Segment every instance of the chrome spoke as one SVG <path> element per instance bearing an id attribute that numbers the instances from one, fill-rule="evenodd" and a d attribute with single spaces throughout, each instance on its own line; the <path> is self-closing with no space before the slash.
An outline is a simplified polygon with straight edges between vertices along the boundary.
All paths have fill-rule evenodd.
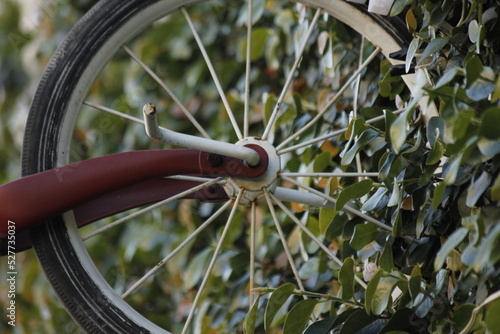
<path id="1" fill-rule="evenodd" d="M 244 117 L 243 136 L 244 138 L 248 137 L 249 123 L 250 84 L 251 60 L 251 49 L 252 45 L 251 41 L 252 33 L 252 12 L 253 0 L 248 0 L 247 19 L 247 43 L 246 58 L 245 81 L 244 104 Z"/>
<path id="2" fill-rule="evenodd" d="M 392 228 L 381 222 L 377 220 L 346 204 L 341 210 L 347 211 L 367 221 L 371 222 L 385 230 L 392 233 Z M 284 180 L 289 182 L 301 188 L 321 197 L 330 202 L 334 204 L 336 203 L 336 199 L 310 187 L 295 180 L 286 176 L 280 174 L 280 177 Z"/>
<path id="3" fill-rule="evenodd" d="M 139 118 L 134 117 L 119 111 L 103 106 L 94 103 L 87 100 L 82 103 L 86 105 L 97 110 L 100 110 L 131 121 L 139 124 L 144 125 L 144 120 Z"/>
<path id="4" fill-rule="evenodd" d="M 353 117 L 356 118 L 358 117 L 358 109 L 359 95 L 361 80 L 361 75 L 360 73 L 357 77 L 354 90 L 353 113 Z M 359 55 L 359 67 L 361 67 L 363 63 L 363 58 L 364 40 L 365 42 L 364 35 L 361 40 L 361 43 Z M 362 172 L 362 167 L 360 154 L 358 153 L 355 157 L 357 171 L 360 173 Z M 360 176 L 359 181 L 363 180 Z M 356 136 L 355 140 L 357 141 L 358 137 Z"/>
<path id="5" fill-rule="evenodd" d="M 211 216 L 201 225 L 193 232 L 178 246 L 172 251 L 154 267 L 150 270 L 125 292 L 121 297 L 123 299 L 130 295 L 134 291 L 141 285 L 159 269 L 162 267 L 173 257 L 180 251 L 190 242 L 195 238 L 207 227 L 228 208 L 232 201 L 227 201 L 224 205 Z"/>
<path id="6" fill-rule="evenodd" d="M 369 64 L 378 54 L 380 52 L 380 48 L 378 46 L 372 53 L 358 69 L 353 73 L 349 79 L 341 88 L 336 94 L 323 108 L 317 115 L 304 126 L 299 130 L 290 136 L 280 144 L 276 149 L 279 150 L 299 136 L 321 119 L 325 112 L 329 110 L 332 105 L 336 102 L 349 87 L 357 77 Z"/>
<path id="7" fill-rule="evenodd" d="M 303 284 L 299 276 L 298 271 L 294 262 L 293 257 L 287 243 L 287 241 L 280 224 L 278 219 L 269 193 L 267 189 L 263 187 L 263 192 L 270 212 L 273 219 L 274 223 L 282 244 L 290 266 L 295 278 L 300 291 L 305 291 Z"/>
<path id="8" fill-rule="evenodd" d="M 320 248 L 335 262 L 342 267 L 342 261 L 332 253 L 330 249 L 324 245 L 322 241 L 317 238 L 305 225 L 301 223 L 299 219 L 277 198 L 274 195 L 270 194 L 271 199 L 294 221 L 294 223 L 298 225 Z M 355 276 L 355 279 L 365 290 L 367 286 L 366 283 L 362 281 L 359 277 Z"/>
<path id="9" fill-rule="evenodd" d="M 305 173 L 298 172 L 296 173 L 282 173 L 280 174 L 285 176 L 292 177 L 327 177 L 325 178 L 332 177 L 378 177 L 380 173 L 372 172 L 360 172 L 362 173 L 354 172 L 330 172 L 332 173 L 324 172 L 320 172 L 316 173 L 312 172 L 311 173 L 303 172 Z"/>
<path id="10" fill-rule="evenodd" d="M 147 72 L 170 97 L 177 105 L 183 113 L 196 128 L 204 138 L 212 138 L 208 134 L 204 129 L 179 99 L 167 85 L 157 76 L 155 72 L 151 69 L 143 62 L 140 59 L 134 52 L 127 47 L 123 46 L 124 51 L 136 62 L 140 65 L 143 70 Z"/>
<path id="11" fill-rule="evenodd" d="M 250 236 L 250 266 L 249 271 L 250 269 L 249 288 L 249 307 L 251 308 L 253 304 L 254 300 L 253 296 L 253 292 L 255 277 L 255 247 L 256 215 L 256 206 L 255 202 L 252 202 L 251 209 Z"/>
<path id="12" fill-rule="evenodd" d="M 282 90 L 269 120 L 262 136 L 263 139 L 267 139 L 271 130 L 274 126 L 276 120 L 281 106 L 293 80 L 295 73 L 302 59 L 303 54 L 308 41 L 310 37 L 316 26 L 318 20 L 321 15 L 322 11 L 321 9 L 318 9 L 315 14 L 315 15 L 307 32 L 303 39 L 302 43 L 299 48 L 295 61 L 292 67 Z"/>
<path id="13" fill-rule="evenodd" d="M 86 240 L 106 231 L 112 228 L 122 224 L 134 218 L 175 200 L 180 199 L 190 194 L 220 182 L 224 179 L 221 178 L 217 178 L 187 190 L 176 195 L 168 198 L 159 202 L 137 211 L 131 214 L 92 232 L 82 237 L 83 240 Z"/>
<path id="14" fill-rule="evenodd" d="M 224 105 L 229 118 L 237 135 L 238 139 L 244 139 L 238 125 L 225 94 L 225 93 L 221 85 L 212 63 L 198 33 L 197 32 L 191 19 L 188 13 L 185 8 L 180 8 L 191 30 L 201 52 L 204 58 L 213 80 L 216 86 L 218 92 Z"/>
<path id="15" fill-rule="evenodd" d="M 344 128 L 327 133 L 323 135 L 301 143 L 286 148 L 278 149 L 277 152 L 280 155 L 305 147 L 337 137 L 343 134 L 347 131 L 347 128 Z M 372 124 L 376 122 L 384 120 L 386 116 L 382 115 L 365 121 L 366 124 Z M 407 110 L 405 109 L 401 109 L 393 112 L 394 115 L 398 115 Z"/>
<path id="16" fill-rule="evenodd" d="M 199 301 L 204 291 L 217 259 L 230 227 L 232 223 L 239 204 L 244 191 L 245 189 L 241 188 L 234 202 L 234 205 L 231 211 L 221 236 L 214 252 L 214 254 L 208 267 L 205 275 L 193 302 L 191 309 L 185 324 L 183 328 L 182 334 L 186 334 L 188 330 L 192 320 Z"/>
<path id="17" fill-rule="evenodd" d="M 172 176 L 164 177 L 167 179 L 180 180 L 198 182 L 208 182 L 212 180 L 213 180 L 213 178 L 203 177 L 192 176 L 184 175 L 176 175 Z M 224 183 L 225 182 L 221 181 L 220 184 Z"/>

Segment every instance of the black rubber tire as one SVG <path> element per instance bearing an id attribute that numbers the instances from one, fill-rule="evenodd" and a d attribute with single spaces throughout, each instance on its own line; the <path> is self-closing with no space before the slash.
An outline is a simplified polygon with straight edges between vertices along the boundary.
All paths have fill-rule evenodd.
<path id="1" fill-rule="evenodd" d="M 32 104 L 25 132 L 22 160 L 22 175 L 29 175 L 56 167 L 58 158 L 57 153 L 60 137 L 62 122 L 69 107 L 68 103 L 82 73 L 102 46 L 115 32 L 121 26 L 131 18 L 160 0 L 106 0 L 99 3 L 76 24 L 50 62 L 41 80 Z M 71 316 L 88 333 L 138 333 L 161 332 L 153 324 L 148 328 L 131 317 L 132 308 L 124 310 L 123 304 L 117 305 L 118 296 L 102 289 L 93 276 L 82 264 L 73 247 L 62 217 L 57 217 L 40 225 L 31 230 L 31 238 L 39 261 L 49 282 Z M 397 18 L 389 20 L 385 18 L 372 15 L 398 42 L 403 49 L 409 41 L 402 33 L 404 25 Z M 353 10 L 365 11 L 363 7 L 353 6 Z"/>

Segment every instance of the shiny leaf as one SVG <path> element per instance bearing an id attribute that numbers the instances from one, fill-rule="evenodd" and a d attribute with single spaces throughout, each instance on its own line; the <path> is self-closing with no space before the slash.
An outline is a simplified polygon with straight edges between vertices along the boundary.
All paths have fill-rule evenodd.
<path id="1" fill-rule="evenodd" d="M 288 283 L 281 286 L 274 291 L 271 295 L 267 304 L 264 317 L 265 319 L 264 325 L 266 329 L 270 328 L 273 320 L 280 309 L 292 294 L 296 286 L 290 283 Z"/>
<path id="2" fill-rule="evenodd" d="M 374 241 L 378 234 L 378 230 L 376 225 L 370 222 L 363 224 L 359 224 L 355 226 L 353 235 L 349 243 L 351 247 L 355 250 L 359 251 L 365 246 Z"/>
<path id="3" fill-rule="evenodd" d="M 345 300 L 350 300 L 354 295 L 354 261 L 351 257 L 347 257 L 344 261 L 339 272 L 339 281 L 342 288 L 342 293 L 341 298 Z"/>
<path id="4" fill-rule="evenodd" d="M 455 249 L 465 238 L 469 233 L 467 228 L 462 227 L 453 232 L 439 250 L 434 261 L 434 268 L 436 271 L 442 268 L 447 258 L 451 251 Z"/>
<path id="5" fill-rule="evenodd" d="M 306 326 L 309 319 L 318 301 L 314 299 L 308 299 L 300 302 L 296 304 L 288 314 L 285 320 L 283 329 L 283 333 L 292 334 L 301 334 Z"/>
<path id="6" fill-rule="evenodd" d="M 337 211 L 342 209 L 347 202 L 353 199 L 361 197 L 367 194 L 371 189 L 374 182 L 369 179 L 365 179 L 350 186 L 346 188 L 340 193 L 336 203 L 335 208 Z"/>

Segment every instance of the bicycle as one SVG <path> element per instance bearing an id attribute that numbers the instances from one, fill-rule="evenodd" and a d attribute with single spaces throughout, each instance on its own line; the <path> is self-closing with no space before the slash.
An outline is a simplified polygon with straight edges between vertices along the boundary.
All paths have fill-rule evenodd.
<path id="1" fill-rule="evenodd" d="M 364 7 L 343 1 L 310 0 L 306 6 L 277 2 L 250 1 L 248 8 L 235 3 L 184 1 L 105 1 L 98 4 L 75 26 L 48 66 L 34 99 L 26 130 L 23 157 L 23 179 L 9 186 L 26 188 L 31 178 L 49 203 L 41 202 L 36 192 L 26 211 L 26 204 L 1 213 L 5 218 L 30 228 L 31 241 L 45 273 L 65 307 L 79 325 L 88 332 L 111 332 L 130 333 L 201 330 L 206 315 L 215 323 L 223 303 L 210 307 L 204 294 L 225 295 L 217 285 L 229 282 L 225 275 L 235 276 L 234 290 L 256 289 L 255 281 L 264 286 L 291 281 L 306 295 L 304 284 L 309 259 L 316 266 L 343 267 L 334 244 L 325 245 L 326 241 L 342 233 L 339 228 L 367 227 L 367 237 L 356 251 L 377 240 L 383 251 L 391 248 L 395 236 L 410 246 L 415 240 L 394 230 L 390 217 L 376 217 L 381 203 L 352 202 L 373 190 L 374 178 L 395 179 L 395 170 L 383 170 L 386 162 L 395 157 L 382 150 L 388 143 L 386 135 L 397 114 L 410 115 L 418 101 L 428 121 L 436 113 L 428 100 L 413 97 L 411 109 L 394 100 L 397 96 L 410 101 L 415 75 L 389 77 L 389 66 L 402 63 L 390 56 L 410 44 L 403 21 L 371 14 Z M 126 222 L 157 207 L 164 216 L 166 206 L 185 197 L 205 201 L 206 219 L 197 227 L 187 226 L 189 236 L 177 246 L 178 241 L 169 241 L 168 254 L 124 287 L 120 296 L 101 274 L 84 244 L 100 244 L 113 227 L 118 235 L 111 235 L 112 242 L 127 233 Z M 185 292 L 159 286 L 170 294 L 170 300 L 195 305 L 188 310 L 166 307 L 173 315 L 156 323 L 150 314 L 141 314 L 132 296 L 137 289 L 147 289 L 153 277 L 177 252 L 193 261 L 210 262 L 206 276 L 195 273 L 183 283 Z M 140 118 L 101 104 L 99 90 L 106 86 L 106 67 L 129 64 L 131 73 L 139 73 L 143 95 L 159 95 L 138 111 Z M 146 151 L 119 153 L 81 149 L 89 124 L 104 124 L 110 116 L 118 117 L 113 126 L 122 128 L 123 137 L 137 136 L 137 129 L 123 123 L 129 121 L 145 126 L 151 139 L 143 136 L 134 148 Z M 248 207 L 250 226 L 250 276 L 223 272 L 224 260 L 241 261 L 241 253 L 223 253 L 223 260 L 216 258 L 229 241 L 243 245 L 240 207 Z M 256 241 L 281 244 L 290 270 L 278 275 L 266 271 L 265 262 L 255 245 Z M 221 237 L 209 252 L 191 243 L 196 238 L 211 243 L 202 231 L 214 222 L 213 233 Z M 162 70 L 162 63 L 151 61 L 148 51 L 167 64 L 178 62 L 180 66 L 167 68 L 166 80 L 153 72 L 147 60 Z M 155 45 L 141 45 L 141 33 L 150 28 L 155 44 L 169 48 L 164 59 Z M 169 33 L 191 34 L 199 55 L 174 37 L 164 40 Z M 152 205 L 110 223 L 102 219 L 144 205 Z M 235 311 L 248 304 L 258 306 L 251 293 L 234 304 Z M 214 40 L 239 40 L 241 44 L 218 50 Z M 393 86 L 392 96 L 381 96 L 377 81 Z M 190 61 L 196 64 L 185 81 L 183 64 Z M 366 156 L 378 154 L 380 166 L 369 165 Z M 293 32 L 296 41 L 279 39 L 282 31 Z M 190 150 L 159 149 L 158 140 L 167 143 L 164 147 L 181 146 Z M 339 180 L 352 190 L 339 196 Z M 364 289 L 367 283 L 353 273 L 352 279 Z M 330 278 L 313 277 L 322 289 Z M 126 142 L 115 144 L 119 151 L 131 151 Z M 269 223 L 260 217 L 263 207 L 269 210 Z M 378 199 L 388 200 L 387 188 L 382 187 Z M 297 239 L 291 248 L 285 232 Z M 339 138 L 345 145 L 342 150 L 332 140 Z M 228 20 L 234 20 L 238 29 L 230 30 Z M 241 314 L 236 311 L 232 321 L 241 322 Z M 187 108 L 178 95 L 189 101 L 193 109 Z M 22 203 L 22 197 L 15 201 L 9 196 L 9 203 Z M 216 21 L 221 32 L 211 31 Z M 102 227 L 94 228 L 93 222 L 100 220 Z M 194 300 L 184 300 L 194 290 Z M 254 73 L 258 66 L 264 66 L 262 73 Z M 227 210 L 230 216 L 218 224 Z M 180 85 L 174 90 L 166 81 Z M 207 18 L 204 13 L 214 14 L 216 19 Z M 101 115 L 84 116 L 99 110 Z M 22 194 L 14 187 L 10 194 Z M 30 226 L 44 219 L 43 225 Z M 204 82 L 210 79 L 215 89 Z M 333 58 L 346 62 L 334 64 Z M 272 227 L 278 231 L 266 235 Z M 350 121 L 348 109 L 354 110 Z M 45 190 L 57 187 L 57 192 Z"/>

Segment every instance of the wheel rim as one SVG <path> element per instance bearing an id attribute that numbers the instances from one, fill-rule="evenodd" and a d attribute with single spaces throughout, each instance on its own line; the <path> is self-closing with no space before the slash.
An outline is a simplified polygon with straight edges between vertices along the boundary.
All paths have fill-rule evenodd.
<path id="1" fill-rule="evenodd" d="M 291 130 L 281 123 L 287 116 L 286 111 L 272 111 L 268 119 L 267 124 L 263 132 L 253 133 L 252 121 L 250 119 L 250 115 L 246 116 L 252 106 L 250 94 L 244 89 L 242 94 L 244 97 L 243 116 L 243 125 L 236 120 L 235 114 L 231 111 L 228 112 L 228 123 L 232 124 L 231 131 L 235 132 L 226 136 L 225 139 L 234 142 L 238 140 L 242 142 L 255 141 L 251 136 L 254 135 L 265 137 L 267 145 L 271 146 L 276 149 L 278 159 L 282 160 L 278 169 L 280 182 L 281 187 L 285 183 L 292 186 L 306 191 L 311 194 L 307 200 L 314 201 L 321 199 L 324 201 L 328 201 L 334 205 L 336 201 L 335 195 L 330 195 L 327 190 L 325 196 L 325 190 L 333 181 L 334 175 L 331 171 L 326 174 L 320 174 L 324 171 L 315 171 L 310 172 L 306 169 L 303 173 L 299 167 L 300 174 L 294 172 L 286 174 L 287 166 L 291 160 L 301 153 L 312 154 L 307 152 L 307 147 L 313 147 L 317 150 L 319 150 L 320 145 L 336 136 L 328 133 L 327 137 L 322 136 L 325 132 L 325 128 L 331 127 L 336 119 L 338 123 L 342 121 L 337 113 L 331 112 L 331 107 L 336 105 L 336 100 L 330 99 L 324 99 L 323 113 L 319 112 L 322 116 L 319 119 L 328 125 L 322 128 L 317 121 L 309 122 L 315 119 L 313 115 L 307 115 L 303 114 L 305 124 L 292 124 Z M 306 214 L 298 212 L 303 209 L 299 206 L 298 208 L 290 207 L 282 203 L 281 198 L 288 198 L 280 192 L 285 190 L 280 190 L 274 191 L 275 182 L 273 181 L 266 181 L 266 184 L 272 185 L 269 192 L 268 189 L 259 191 L 252 188 L 252 191 L 258 191 L 258 196 L 260 197 L 260 206 L 251 202 L 248 198 L 255 198 L 254 194 L 249 195 L 247 199 L 244 204 L 250 206 L 249 213 L 251 230 L 254 231 L 257 220 L 256 216 L 260 214 L 259 207 L 261 206 L 269 210 L 271 224 L 276 226 L 278 237 L 272 242 L 279 242 L 284 245 L 285 255 L 289 260 L 288 265 L 292 268 L 293 276 L 297 277 L 301 276 L 298 267 L 292 264 L 296 261 L 290 260 L 297 255 L 287 246 L 287 239 L 284 235 L 279 222 L 285 219 L 291 220 L 300 227 L 295 230 L 301 230 L 306 234 L 316 239 L 315 242 L 320 244 L 315 246 L 308 246 L 311 248 L 321 248 L 325 236 L 318 236 L 304 225 L 298 218 L 294 218 L 298 214 L 303 217 Z M 91 276 L 95 276 L 98 283 L 102 288 L 104 292 L 108 294 L 117 305 L 127 305 L 131 297 L 129 297 L 136 288 L 143 286 L 127 283 L 129 287 L 121 291 L 127 299 L 127 303 L 118 298 L 115 289 L 111 288 L 108 282 L 102 276 L 96 268 L 94 264 L 94 260 L 88 255 L 86 247 L 82 240 L 82 234 L 76 230 L 74 222 L 72 222 L 71 215 L 66 215 L 66 223 L 72 243 L 81 261 Z M 96 70 L 83 72 L 84 73 L 77 89 L 71 100 L 70 106 L 79 106 L 84 103 L 88 106 L 94 107 L 92 109 L 105 110 L 99 104 L 94 102 L 91 98 L 87 98 L 81 92 L 92 91 L 91 85 L 94 81 L 95 74 L 102 67 L 101 63 L 107 62 L 108 55 L 100 57 L 95 57 L 89 67 Z M 74 134 L 74 128 L 78 129 L 82 127 L 81 120 L 77 119 L 78 112 L 71 113 L 71 110 L 67 115 L 62 128 L 58 156 L 58 164 L 64 165 L 70 161 L 69 153 L 76 151 L 70 145 L 75 143 Z M 391 39 L 384 38 L 381 31 L 376 29 L 368 23 L 373 20 L 366 20 L 367 24 L 360 28 L 360 31 L 366 33 L 368 39 L 372 39 L 372 42 L 380 42 L 383 44 L 374 46 L 367 42 L 365 48 L 371 51 L 373 58 L 378 59 L 378 54 L 381 50 L 385 54 L 392 51 L 396 51 L 400 46 Z M 229 217 L 223 225 L 225 226 L 220 233 L 222 236 L 217 243 L 213 252 L 217 254 L 224 245 L 224 236 L 231 232 L 231 224 L 234 220 L 235 215 L 241 215 L 237 209 L 238 205 L 234 205 L 232 210 L 229 209 L 229 202 L 221 208 L 229 210 Z M 139 30 L 148 25 L 138 18 L 126 24 L 128 27 L 123 27 L 123 33 L 108 43 L 109 47 L 108 52 L 122 45 L 121 41 L 126 41 L 129 37 L 125 37 L 125 33 L 130 30 L 132 26 L 139 27 Z M 236 204 L 240 204 L 241 198 L 245 196 L 244 192 L 237 191 L 241 186 L 245 187 L 245 183 L 236 182 L 236 187 L 228 186 L 230 190 L 228 190 L 230 197 L 236 197 L 231 201 Z M 146 16 L 153 13 L 158 17 L 163 15 L 163 13 L 170 11 L 169 7 L 171 5 L 164 2 L 156 6 L 150 7 L 144 15 Z M 281 95 L 276 94 L 274 105 L 284 105 L 291 104 L 292 99 L 285 94 L 290 90 L 288 88 L 281 91 Z M 182 10 L 182 14 L 186 19 L 187 26 L 190 26 L 190 21 L 194 22 L 189 30 L 195 37 L 200 29 L 195 26 L 196 22 L 189 13 L 192 9 L 188 11 Z M 223 100 L 222 104 L 227 110 L 232 110 L 231 104 L 235 101 L 229 101 L 227 96 L 231 96 L 231 92 L 216 90 L 219 96 Z M 190 328 L 200 326 L 201 322 L 200 318 L 196 319 L 193 312 L 187 312 L 184 316 L 183 320 L 189 324 L 193 323 Z M 204 303 L 201 292 L 194 297 L 194 304 L 199 303 L 198 309 L 201 309 L 201 314 L 205 314 L 209 312 Z M 200 288 L 209 283 L 210 277 L 206 275 L 197 282 L 196 286 L 202 293 L 204 290 Z M 321 12 L 318 11 L 314 19 L 314 10 L 313 13 L 309 14 L 308 19 L 314 22 L 314 20 L 320 21 L 323 17 Z M 341 264 L 338 259 L 331 251 L 327 249 L 330 253 L 330 261 L 334 262 L 336 266 Z M 208 267 L 214 267 L 220 264 L 221 260 L 213 257 Z M 352 92 L 351 86 L 356 86 L 355 83 L 357 76 L 353 76 L 352 84 L 345 85 L 340 87 L 348 87 L 345 89 Z M 385 228 L 388 232 L 391 228 L 373 217 L 373 222 L 378 222 L 380 228 Z M 341 11 L 330 13 L 336 16 L 344 16 L 350 19 L 352 15 L 344 15 L 345 12 Z M 298 80 L 294 76 L 289 75 L 284 77 L 286 77 L 290 85 Z M 339 0 L 337 8 L 346 9 L 352 8 Z M 130 47 L 125 52 L 131 56 L 140 59 Z M 327 2 L 319 1 L 310 3 L 311 5 L 320 6 L 326 6 Z M 134 65 L 139 71 L 147 72 L 146 65 Z M 301 290 L 305 289 L 302 283 L 303 279 L 294 279 Z M 123 307 L 127 309 L 126 313 L 130 313 L 134 318 L 137 314 L 128 306 Z M 359 72 L 369 72 L 368 67 L 370 63 L 368 61 L 368 65 L 360 67 Z M 311 137 L 318 132 L 320 133 L 319 139 L 311 143 Z M 252 258 L 256 256 L 255 246 L 252 246 L 250 252 Z M 254 245 L 256 236 L 252 231 L 250 244 Z M 248 87 L 248 82 L 252 88 L 252 80 L 246 78 L 244 87 Z M 373 175 L 360 171 L 361 177 L 373 177 Z M 327 182 L 327 185 L 319 186 L 318 182 L 314 183 L 314 177 L 320 182 Z M 249 285 L 253 286 L 255 278 L 252 273 Z M 146 276 L 142 276 L 137 282 L 148 281 Z M 280 216 L 276 213 L 277 208 L 286 213 Z M 328 150 L 336 150 L 336 148 L 326 147 L 323 152 L 331 152 Z M 251 265 L 250 271 L 254 272 L 254 261 L 250 261 Z M 197 130 L 203 134 L 203 126 L 199 125 Z M 350 211 L 350 214 L 358 215 L 359 210 L 354 211 Z M 304 143 L 304 136 L 306 145 L 301 147 L 302 144 L 298 143 L 299 139 Z M 367 286 L 362 280 L 358 280 L 358 284 Z M 311 33 L 306 40 L 310 40 L 314 34 Z M 257 106 L 265 107 L 265 104 L 261 102 Z M 203 224 L 210 222 L 212 218 L 208 218 Z M 146 324 L 148 321 L 138 320 L 138 322 Z M 273 102 L 271 98 L 266 99 L 270 104 Z M 310 49 L 312 47 L 306 43 L 304 45 Z M 365 214 L 362 219 L 370 219 Z M 197 44 L 200 49 L 203 41 Z M 299 46 L 298 54 L 302 55 Z M 207 254 L 205 259 L 208 260 L 210 258 Z M 367 58 L 363 57 L 361 64 Z M 194 124 L 190 123 L 193 127 L 198 127 Z M 102 152 L 95 152 L 95 154 L 102 154 Z M 291 68 L 293 69 L 295 65 L 291 64 Z M 336 135 L 342 135 L 339 131 Z M 171 99 L 173 95 L 168 94 Z M 304 164 L 302 160 L 299 165 Z M 298 251 L 300 257 L 300 253 L 303 249 Z M 253 299 L 250 297 L 250 304 Z M 134 41 L 128 43 L 138 43 Z M 260 236 L 261 240 L 265 236 Z M 306 262 L 302 260 L 302 265 Z M 332 7 L 335 5 L 327 4 Z M 189 328 L 185 327 L 186 332 Z M 310 26 L 316 26 L 316 23 Z M 307 29 L 304 33 L 307 35 Z M 252 179 L 248 182 L 254 182 Z M 276 204 L 276 210 L 273 208 Z M 164 261 L 161 257 L 159 260 Z M 300 62 L 296 62 L 297 66 Z M 214 70 L 217 66 L 213 66 Z M 291 69 L 290 73 L 294 73 Z M 287 82 L 283 85 L 287 86 Z M 176 108 L 180 108 L 179 104 Z M 310 132 L 314 130 L 312 135 Z M 214 314 L 218 313 L 214 310 Z M 324 121 L 325 118 L 329 121 Z M 244 128 L 241 131 L 240 127 Z M 318 160 L 319 165 L 321 160 Z M 293 209 L 296 209 L 294 214 Z M 179 250 L 180 254 L 183 251 Z M 103 52 L 105 55 L 107 52 Z M 357 95 L 355 92 L 353 95 Z M 187 117 L 185 114 L 183 117 Z M 263 264 L 257 264 L 260 266 Z M 344 120 L 346 126 L 347 124 Z"/>

